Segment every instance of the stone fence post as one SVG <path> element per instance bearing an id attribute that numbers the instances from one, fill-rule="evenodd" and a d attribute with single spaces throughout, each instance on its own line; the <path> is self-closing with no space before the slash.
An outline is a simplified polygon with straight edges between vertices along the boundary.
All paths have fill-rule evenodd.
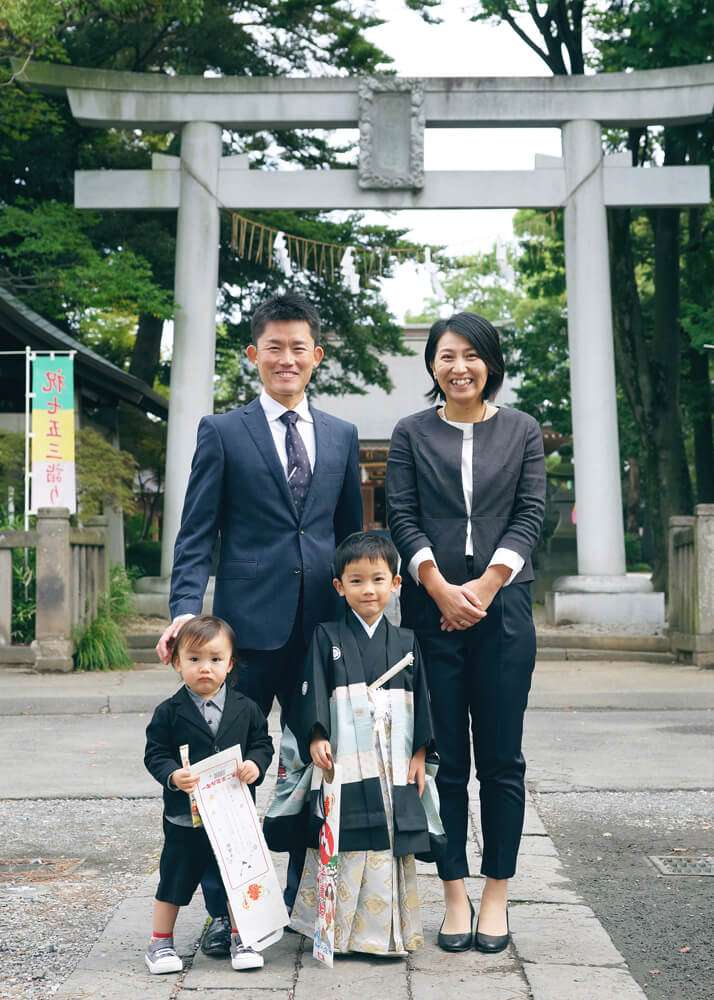
<path id="1" fill-rule="evenodd" d="M 694 517 L 670 517 L 670 591 L 669 595 L 670 623 L 669 635 L 672 651 L 697 666 L 714 667 L 714 504 L 696 505 Z"/>
<path id="2" fill-rule="evenodd" d="M 106 592 L 109 587 L 111 561 L 110 542 L 110 528 L 109 519 L 107 514 L 88 516 L 83 523 L 86 528 L 100 532 L 104 539 L 104 545 L 99 548 L 97 556 L 98 562 L 97 585 L 100 594 Z"/>
<path id="3" fill-rule="evenodd" d="M 73 668 L 72 615 L 72 587 L 70 537 L 70 514 L 67 508 L 46 508 L 38 508 L 37 523 L 36 569 L 37 578 L 36 587 L 36 637 L 33 645 L 36 649 L 36 669 L 42 672 L 69 671 Z"/>
<path id="4" fill-rule="evenodd" d="M 708 637 L 710 663 L 714 666 L 714 504 L 700 504 L 695 507 L 695 522 L 694 526 L 696 563 L 696 579 L 695 583 L 697 634 Z"/>
<path id="5" fill-rule="evenodd" d="M 12 550 L 8 548 L 0 548 L 0 645 L 8 645 L 11 641 L 12 595 L 13 574 L 12 569 Z"/>

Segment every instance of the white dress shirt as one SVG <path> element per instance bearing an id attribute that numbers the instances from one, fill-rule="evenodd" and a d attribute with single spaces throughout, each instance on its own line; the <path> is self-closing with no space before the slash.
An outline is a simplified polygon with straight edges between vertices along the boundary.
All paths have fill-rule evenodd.
<path id="1" fill-rule="evenodd" d="M 437 413 L 445 422 L 461 431 L 463 436 L 461 468 L 462 483 L 467 521 L 465 556 L 473 556 L 474 552 L 473 546 L 471 516 L 473 496 L 473 442 L 474 432 L 472 423 L 464 423 L 447 420 L 444 415 L 444 408 L 438 408 Z M 504 565 L 512 571 L 504 585 L 508 586 L 524 566 L 524 559 L 513 550 L 501 547 L 495 551 L 488 565 Z M 426 561 L 436 562 L 431 548 L 424 547 L 415 553 L 410 562 L 408 569 L 415 581 L 419 584 L 419 566 Z"/>
<path id="2" fill-rule="evenodd" d="M 382 619 L 384 617 L 383 613 L 379 615 L 375 622 L 370 626 L 354 609 L 350 609 L 366 632 L 370 639 L 372 638 Z"/>
<path id="3" fill-rule="evenodd" d="M 287 428 L 280 418 L 289 409 L 274 399 L 263 389 L 260 396 L 260 403 L 266 416 L 279 458 L 287 478 L 288 473 L 287 469 L 288 463 L 286 447 L 286 436 Z M 311 468 L 314 472 L 316 457 L 316 443 L 313 418 L 310 412 L 306 395 L 293 410 L 299 415 L 295 426 L 305 445 Z"/>

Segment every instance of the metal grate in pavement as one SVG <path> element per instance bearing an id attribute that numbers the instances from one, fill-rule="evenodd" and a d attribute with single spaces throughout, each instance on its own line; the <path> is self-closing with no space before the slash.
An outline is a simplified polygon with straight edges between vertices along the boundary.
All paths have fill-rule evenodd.
<path id="1" fill-rule="evenodd" d="M 686 856 L 676 855 L 678 856 L 647 856 L 660 873 L 670 876 L 714 876 L 714 856 L 710 855 Z"/>

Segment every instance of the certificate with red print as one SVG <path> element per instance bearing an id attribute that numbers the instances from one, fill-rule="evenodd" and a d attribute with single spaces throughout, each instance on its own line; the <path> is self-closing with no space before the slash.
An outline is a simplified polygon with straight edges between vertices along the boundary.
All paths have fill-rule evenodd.
<path id="1" fill-rule="evenodd" d="M 191 773 L 200 778 L 194 793 L 195 801 L 215 855 L 226 891 L 243 944 L 261 950 L 280 938 L 289 919 L 278 880 L 249 788 L 235 777 L 236 769 L 242 762 L 241 746 L 237 745 L 191 766 Z"/>

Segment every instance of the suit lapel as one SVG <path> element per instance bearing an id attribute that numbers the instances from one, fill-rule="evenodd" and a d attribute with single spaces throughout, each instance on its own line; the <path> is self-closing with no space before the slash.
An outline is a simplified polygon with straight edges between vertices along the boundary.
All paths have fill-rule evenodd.
<path id="1" fill-rule="evenodd" d="M 220 722 L 216 737 L 217 740 L 230 730 L 240 716 L 247 710 L 248 706 L 247 700 L 240 696 L 238 692 L 227 684 L 226 689 L 226 696 L 223 713 Z M 241 747 L 242 753 L 245 748 Z"/>
<path id="2" fill-rule="evenodd" d="M 309 489 L 302 512 L 303 517 L 307 514 L 316 496 L 320 495 L 321 481 L 331 449 L 332 436 L 327 418 L 323 413 L 310 407 L 310 411 L 312 415 L 315 435 L 316 451 L 315 465 Z"/>
<path id="3" fill-rule="evenodd" d="M 244 421 L 256 445 L 259 452 L 272 474 L 289 510 L 297 521 L 297 513 L 284 471 L 277 453 L 269 425 L 259 399 L 255 399 L 243 409 L 242 413 Z"/>

